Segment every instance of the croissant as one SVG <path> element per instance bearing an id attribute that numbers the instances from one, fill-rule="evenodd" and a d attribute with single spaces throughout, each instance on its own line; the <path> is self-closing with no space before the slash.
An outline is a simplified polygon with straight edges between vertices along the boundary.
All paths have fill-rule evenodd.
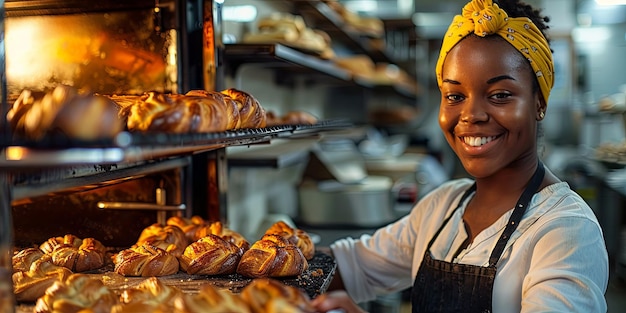
<path id="1" fill-rule="evenodd" d="M 239 109 L 241 124 L 241 128 L 262 128 L 266 126 L 266 114 L 264 109 L 253 96 L 245 92 L 232 88 L 221 91 L 221 93 L 229 97 L 235 101 Z"/>
<path id="2" fill-rule="evenodd" d="M 272 234 L 266 234 L 258 241 L 253 244 L 243 255 L 237 267 L 237 273 L 249 277 L 277 277 L 294 276 L 302 274 L 308 267 L 308 263 L 306 259 L 299 248 L 280 235 Z"/>
<path id="3" fill-rule="evenodd" d="M 75 272 L 82 272 L 101 268 L 104 264 L 106 249 L 99 241 L 93 238 L 89 238 L 81 239 L 73 235 L 69 234 L 62 237 L 54 237 L 41 244 L 40 248 L 43 252 L 52 256 L 52 262 L 56 265 L 65 267 Z"/>
<path id="4" fill-rule="evenodd" d="M 311 238 L 308 233 L 300 229 L 293 228 L 283 221 L 278 221 L 271 226 L 266 230 L 265 234 L 277 234 L 282 236 L 290 242 L 294 243 L 302 252 L 306 259 L 309 260 L 314 256 L 315 250 L 315 246 Z"/>
<path id="5" fill-rule="evenodd" d="M 24 271 L 28 271 L 30 268 L 32 263 L 38 259 L 40 259 L 44 254 L 40 249 L 36 248 L 27 248 L 22 250 L 21 250 L 15 254 L 12 258 L 12 264 L 13 272 Z"/>
<path id="6" fill-rule="evenodd" d="M 170 225 L 165 226 L 155 223 L 143 229 L 135 245 L 133 246 L 140 246 L 146 244 L 157 247 L 177 257 L 181 255 L 189 242 L 183 231 L 176 226 Z"/>
<path id="7" fill-rule="evenodd" d="M 237 104 L 234 100 L 227 96 L 221 93 L 216 91 L 196 90 L 191 90 L 184 95 L 191 97 L 195 96 L 200 97 L 207 97 L 212 99 L 216 103 L 224 106 L 226 110 L 226 116 L 228 123 L 226 129 L 231 130 L 237 129 L 241 128 L 241 120 L 240 115 L 239 108 Z"/>
<path id="8" fill-rule="evenodd" d="M 120 303 L 112 308 L 111 313 L 128 313 L 135 312 L 139 313 L 148 312 L 174 312 L 174 307 L 175 299 L 183 296 L 182 290 L 176 287 L 166 285 L 154 276 L 146 279 L 136 286 L 124 290 L 120 296 Z"/>
<path id="9" fill-rule="evenodd" d="M 239 296 L 234 294 L 227 290 L 218 289 L 208 283 L 201 288 L 197 294 L 180 297 L 175 300 L 175 308 L 174 313 L 252 313 L 247 303 Z"/>
<path id="10" fill-rule="evenodd" d="M 106 287 L 99 279 L 91 278 L 84 274 L 72 274 L 64 281 L 58 281 L 46 290 L 45 294 L 37 300 L 34 310 L 35 313 L 52 313 L 75 312 L 109 313 L 112 307 L 119 303 L 119 298 L 114 292 Z"/>
<path id="11" fill-rule="evenodd" d="M 188 97 L 184 95 L 172 94 L 166 94 L 155 92 L 148 92 L 142 96 L 132 105 L 126 107 L 120 114 L 127 117 L 127 128 L 132 131 L 158 131 L 175 133 L 206 132 L 217 132 L 227 130 L 229 125 L 227 106 L 210 97 Z"/>
<path id="12" fill-rule="evenodd" d="M 235 273 L 239 261 L 244 251 L 232 243 L 216 235 L 209 234 L 188 246 L 180 258 L 180 267 L 189 274 L 211 275 L 230 274 Z"/>
<path id="13" fill-rule="evenodd" d="M 14 293 L 17 301 L 34 301 L 43 296 L 47 288 L 49 287 L 57 281 L 63 281 L 68 277 L 73 274 L 70 270 L 62 266 L 53 265 L 50 255 L 43 255 L 38 259 L 33 261 L 28 271 L 17 271 L 13 273 L 12 278 L 14 289 Z"/>
<path id="14" fill-rule="evenodd" d="M 125 276 L 141 277 L 162 276 L 171 275 L 177 273 L 179 269 L 179 260 L 173 255 L 160 248 L 146 244 L 143 245 L 129 248 L 121 251 L 115 255 L 114 262 L 115 266 L 114 271 L 119 274 Z"/>
<path id="15" fill-rule="evenodd" d="M 241 290 L 241 297 L 250 305 L 252 312 L 257 313 L 286 312 L 317 312 L 310 303 L 310 298 L 301 290 L 296 287 L 286 285 L 274 279 L 262 278 L 254 279 L 254 280 Z"/>

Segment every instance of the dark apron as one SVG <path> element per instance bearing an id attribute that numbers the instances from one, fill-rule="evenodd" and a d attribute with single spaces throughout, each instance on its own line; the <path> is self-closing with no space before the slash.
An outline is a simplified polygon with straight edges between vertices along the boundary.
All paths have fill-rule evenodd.
<path id="1" fill-rule="evenodd" d="M 434 241 L 456 211 L 476 188 L 476 183 L 465 192 L 456 208 L 445 221 L 430 241 L 425 252 L 422 262 L 416 276 L 411 296 L 412 302 L 412 312 L 491 312 L 493 287 L 497 268 L 496 264 L 501 256 L 508 240 L 517 227 L 532 197 L 537 191 L 543 179 L 545 171 L 542 163 L 540 162 L 528 185 L 519 199 L 505 228 L 491 254 L 488 267 L 454 263 L 436 260 L 431 257 L 430 249 Z"/>

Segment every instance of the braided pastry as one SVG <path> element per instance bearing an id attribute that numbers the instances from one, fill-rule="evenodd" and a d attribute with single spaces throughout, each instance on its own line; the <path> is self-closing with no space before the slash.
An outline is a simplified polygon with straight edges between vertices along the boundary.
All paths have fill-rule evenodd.
<path id="1" fill-rule="evenodd" d="M 183 254 L 179 259 L 181 268 L 189 274 L 210 275 L 230 274 L 235 273 L 238 263 L 244 251 L 232 243 L 216 235 L 210 234 L 187 246 Z"/>
<path id="2" fill-rule="evenodd" d="M 174 216 L 167 220 L 166 224 L 175 226 L 181 229 L 185 234 L 189 242 L 194 242 L 210 234 L 217 235 L 241 248 L 245 251 L 250 247 L 249 242 L 239 233 L 225 226 L 219 221 L 209 223 L 197 215 L 190 218 L 185 218 Z"/>
<path id="3" fill-rule="evenodd" d="M 135 245 L 133 246 L 140 246 L 146 244 L 157 247 L 177 257 L 181 255 L 189 242 L 183 231 L 176 226 L 170 225 L 165 226 L 155 223 L 145 228 L 141 233 Z"/>
<path id="4" fill-rule="evenodd" d="M 286 285 L 276 280 L 265 278 L 255 279 L 241 291 L 241 296 L 250 306 L 254 313 L 283 312 L 298 312 L 302 313 L 309 312 L 316 312 L 315 308 L 310 303 L 310 299 L 306 294 L 296 287 Z"/>
<path id="5" fill-rule="evenodd" d="M 57 281 L 63 281 L 68 277 L 73 274 L 68 268 L 61 266 L 54 265 L 51 260 L 51 256 L 42 254 L 41 257 L 33 261 L 28 270 L 24 271 L 17 271 L 13 273 L 12 278 L 14 289 L 14 293 L 17 301 L 34 301 L 43 296 L 47 288 L 49 287 Z"/>
<path id="6" fill-rule="evenodd" d="M 180 297 L 175 300 L 175 313 L 250 313 L 252 312 L 246 302 L 239 296 L 234 294 L 227 290 L 218 289 L 208 283 L 201 288 L 197 294 Z"/>
<path id="7" fill-rule="evenodd" d="M 226 105 L 210 97 L 188 97 L 184 95 L 172 94 L 166 94 L 155 92 L 148 92 L 140 97 L 134 104 L 124 108 L 120 114 L 127 117 L 127 128 L 132 131 L 158 131 L 176 133 L 186 133 L 195 132 L 199 133 L 224 131 L 228 129 L 229 124 L 227 109 Z"/>
<path id="8" fill-rule="evenodd" d="M 199 228 L 196 232 L 196 237 L 199 239 L 204 237 L 210 234 L 216 235 L 229 242 L 233 243 L 244 251 L 248 250 L 251 244 L 239 233 L 229 228 L 224 226 L 220 221 L 217 221 Z"/>
<path id="9" fill-rule="evenodd" d="M 73 235 L 69 234 L 62 237 L 52 237 L 38 247 L 45 253 L 52 255 L 52 262 L 56 265 L 65 267 L 75 272 L 83 272 L 100 268 L 104 265 L 106 249 L 99 241 L 93 238 L 89 238 L 81 239 Z"/>
<path id="10" fill-rule="evenodd" d="M 235 101 L 239 109 L 241 124 L 241 128 L 262 128 L 266 126 L 266 117 L 265 110 L 253 96 L 245 92 L 232 88 L 221 91 L 221 93 L 229 97 Z"/>
<path id="11" fill-rule="evenodd" d="M 293 243 L 300 249 L 307 260 L 313 258 L 315 251 L 315 246 L 311 238 L 308 233 L 300 229 L 293 228 L 283 221 L 278 221 L 271 226 L 267 229 L 265 234 L 276 234 L 281 236 Z"/>
<path id="12" fill-rule="evenodd" d="M 188 240 L 188 242 L 192 242 L 196 241 L 202 237 L 195 236 L 198 229 L 206 225 L 205 221 L 202 217 L 198 216 L 192 216 L 191 218 L 187 218 L 176 216 L 172 216 L 166 221 L 166 225 L 170 225 L 175 226 L 181 229 L 184 233 Z"/>
<path id="13" fill-rule="evenodd" d="M 114 271 L 119 274 L 125 276 L 141 277 L 162 276 L 171 275 L 177 273 L 179 269 L 179 260 L 173 255 L 160 248 L 148 244 L 144 244 L 139 246 L 135 246 L 121 251 L 115 256 L 114 260 L 115 266 Z"/>
<path id="14" fill-rule="evenodd" d="M 277 277 L 294 276 L 302 274 L 308 267 L 308 263 L 306 259 L 299 248 L 280 235 L 272 234 L 266 234 L 258 241 L 253 244 L 243 255 L 237 267 L 237 273 L 249 277 Z"/>
<path id="15" fill-rule="evenodd" d="M 51 287 L 47 289 L 44 295 L 37 300 L 34 310 L 35 313 L 50 313 L 73 312 L 109 313 L 112 307 L 119 303 L 119 298 L 113 291 L 109 289 L 99 280 L 88 276 L 84 274 L 72 274 L 64 281 L 57 281 Z"/>
<path id="16" fill-rule="evenodd" d="M 123 129 L 123 123 L 118 117 L 118 107 L 116 103 L 105 97 L 81 92 L 70 86 L 60 85 L 48 92 L 36 92 L 28 90 L 23 91 L 7 114 L 7 119 L 15 134 L 25 138 L 37 140 L 51 133 L 61 133 L 70 138 L 89 140 L 113 137 Z"/>
<path id="17" fill-rule="evenodd" d="M 24 271 L 28 271 L 30 268 L 32 263 L 37 260 L 41 258 L 44 254 L 40 249 L 36 248 L 27 248 L 20 251 L 13 255 L 12 260 L 12 264 L 13 272 Z"/>
<path id="18" fill-rule="evenodd" d="M 175 299 L 183 296 L 183 291 L 176 287 L 165 285 L 157 277 L 151 277 L 146 279 L 136 286 L 124 290 L 120 296 L 121 303 L 112 308 L 111 313 L 128 313 L 135 312 L 139 313 L 148 312 L 174 312 L 174 307 Z"/>
<path id="19" fill-rule="evenodd" d="M 226 117 L 228 120 L 227 129 L 231 130 L 241 128 L 241 120 L 240 115 L 239 108 L 237 104 L 234 100 L 227 96 L 221 93 L 216 91 L 196 90 L 191 90 L 184 95 L 191 97 L 206 97 L 210 98 L 217 103 L 224 106 L 226 110 Z"/>

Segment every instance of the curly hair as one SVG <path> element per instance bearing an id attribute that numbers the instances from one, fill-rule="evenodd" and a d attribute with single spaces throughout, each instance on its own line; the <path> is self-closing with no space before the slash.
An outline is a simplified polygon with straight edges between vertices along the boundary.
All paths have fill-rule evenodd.
<path id="1" fill-rule="evenodd" d="M 542 15 L 541 9 L 537 9 L 519 0 L 494 0 L 494 3 L 497 3 L 499 7 L 503 9 L 511 17 L 526 17 L 530 19 L 537 27 L 543 34 L 546 39 L 550 42 L 550 40 L 546 32 L 550 27 L 546 24 L 550 22 L 550 18 L 546 16 Z"/>

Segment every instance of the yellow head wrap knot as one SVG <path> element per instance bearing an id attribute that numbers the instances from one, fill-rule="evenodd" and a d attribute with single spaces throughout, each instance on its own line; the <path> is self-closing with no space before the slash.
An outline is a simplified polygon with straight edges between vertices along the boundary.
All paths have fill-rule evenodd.
<path id="1" fill-rule="evenodd" d="M 554 65 L 550 48 L 547 40 L 533 22 L 528 18 L 524 17 L 512 18 L 496 4 L 491 0 L 474 0 L 465 5 L 462 11 L 462 15 L 456 15 L 445 34 L 436 67 L 436 73 L 439 86 L 442 82 L 442 70 L 444 61 L 447 55 L 460 40 L 473 33 L 482 37 L 495 34 L 503 38 L 518 50 L 529 62 L 537 78 L 544 100 L 548 102 L 549 95 L 554 82 Z"/>

